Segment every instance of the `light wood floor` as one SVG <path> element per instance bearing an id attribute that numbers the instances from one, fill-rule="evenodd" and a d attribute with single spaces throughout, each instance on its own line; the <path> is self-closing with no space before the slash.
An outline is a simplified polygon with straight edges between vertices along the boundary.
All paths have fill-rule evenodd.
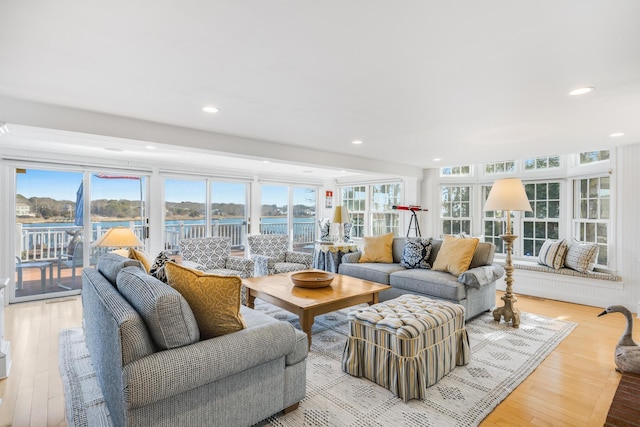
<path id="1" fill-rule="evenodd" d="M 618 314 L 596 317 L 603 309 L 523 296 L 518 296 L 520 310 L 575 322 L 579 325 L 538 368 L 483 421 L 482 426 L 602 426 L 620 378 L 614 369 L 613 356 L 614 347 L 624 328 L 624 318 Z M 6 309 L 5 337 L 11 342 L 13 363 L 9 378 L 0 381 L 0 426 L 65 426 L 63 393 L 58 367 L 58 334 L 61 329 L 81 325 L 81 297 L 73 297 L 9 305 Z M 503 303 L 497 298 L 498 306 Z"/>

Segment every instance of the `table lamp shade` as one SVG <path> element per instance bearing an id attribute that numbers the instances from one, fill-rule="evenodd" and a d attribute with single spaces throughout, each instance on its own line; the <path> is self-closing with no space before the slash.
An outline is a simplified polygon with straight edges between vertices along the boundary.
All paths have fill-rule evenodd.
<path id="1" fill-rule="evenodd" d="M 143 244 L 129 227 L 120 226 L 118 227 L 114 227 L 110 229 L 99 239 L 94 244 L 95 247 L 110 247 L 121 248 L 138 247 L 143 246 Z"/>
<path id="2" fill-rule="evenodd" d="M 347 209 L 346 206 L 336 206 L 334 209 L 332 222 L 342 224 L 351 222 L 349 214 Z"/>
<path id="3" fill-rule="evenodd" d="M 495 181 L 492 187 L 484 207 L 484 211 L 532 211 L 525 189 L 520 179 L 516 178 L 500 179 Z"/>

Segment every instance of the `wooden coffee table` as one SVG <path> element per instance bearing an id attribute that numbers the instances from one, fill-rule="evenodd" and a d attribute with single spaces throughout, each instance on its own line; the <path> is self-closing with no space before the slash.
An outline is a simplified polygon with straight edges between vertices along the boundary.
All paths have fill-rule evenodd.
<path id="1" fill-rule="evenodd" d="M 374 304 L 378 302 L 378 292 L 392 288 L 389 286 L 344 275 L 336 274 L 330 286 L 319 288 L 303 288 L 294 286 L 290 278 L 291 272 L 267 276 L 255 277 L 241 280 L 247 289 L 247 304 L 248 308 L 254 308 L 255 297 L 261 299 L 299 316 L 302 330 L 307 334 L 309 347 L 311 344 L 311 331 L 315 316 L 362 303 Z"/>

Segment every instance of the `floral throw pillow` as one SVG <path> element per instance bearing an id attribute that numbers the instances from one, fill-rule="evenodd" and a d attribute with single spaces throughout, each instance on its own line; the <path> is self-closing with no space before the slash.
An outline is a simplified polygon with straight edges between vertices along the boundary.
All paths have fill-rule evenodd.
<path id="1" fill-rule="evenodd" d="M 406 240 L 403 253 L 403 257 L 400 263 L 401 266 L 408 269 L 420 268 L 425 269 L 431 269 L 431 266 L 428 261 L 431 251 L 431 239 L 410 238 Z"/>
<path id="2" fill-rule="evenodd" d="M 172 261 L 169 257 L 166 252 L 161 252 L 156 258 L 153 263 L 149 271 L 149 274 L 155 277 L 162 282 L 167 283 L 167 277 L 166 273 L 165 266 L 167 262 Z"/>

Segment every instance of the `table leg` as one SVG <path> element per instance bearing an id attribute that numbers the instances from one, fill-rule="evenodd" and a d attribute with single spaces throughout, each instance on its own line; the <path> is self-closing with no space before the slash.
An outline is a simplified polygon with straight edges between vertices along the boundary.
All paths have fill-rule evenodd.
<path id="1" fill-rule="evenodd" d="M 314 316 L 308 313 L 304 313 L 300 316 L 300 320 L 301 328 L 307 335 L 308 341 L 308 347 L 310 348 L 311 347 L 312 337 L 312 326 L 314 322 Z"/>
<path id="2" fill-rule="evenodd" d="M 254 309 L 255 303 L 255 297 L 252 293 L 252 291 L 248 288 L 246 288 L 247 292 L 246 291 L 247 303 L 247 307 L 253 309 Z"/>
<path id="3" fill-rule="evenodd" d="M 42 266 L 41 268 L 40 266 L 41 274 L 41 281 L 42 293 L 45 293 L 46 287 L 46 267 L 48 266 Z"/>

